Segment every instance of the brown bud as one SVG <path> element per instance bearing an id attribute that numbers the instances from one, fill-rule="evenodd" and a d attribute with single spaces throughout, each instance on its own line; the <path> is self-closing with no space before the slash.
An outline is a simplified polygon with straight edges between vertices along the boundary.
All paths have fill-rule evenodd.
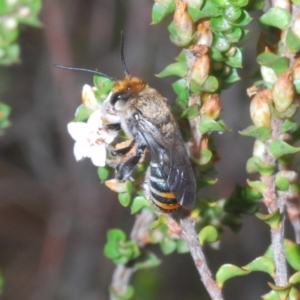
<path id="1" fill-rule="evenodd" d="M 208 77 L 210 69 L 210 60 L 208 54 L 208 47 L 203 45 L 193 45 L 190 49 L 193 55 L 196 57 L 192 66 L 190 76 L 191 80 L 193 80 L 200 85 L 202 85 Z"/>
<path id="2" fill-rule="evenodd" d="M 210 119 L 214 120 L 218 118 L 220 116 L 221 110 L 221 105 L 220 98 L 219 94 L 209 94 L 207 98 L 205 99 L 201 108 L 200 113 L 203 119 Z"/>
<path id="3" fill-rule="evenodd" d="M 271 100 L 271 91 L 267 89 L 260 91 L 258 91 L 256 95 L 252 98 L 250 106 L 250 115 L 253 122 L 255 126 L 260 127 L 268 127 L 270 126 L 271 116 L 270 104 Z"/>
<path id="4" fill-rule="evenodd" d="M 274 104 L 275 107 L 278 112 L 284 112 L 287 110 L 294 100 L 295 92 L 294 86 L 292 80 L 291 71 L 287 71 L 280 75 L 280 76 L 277 80 L 273 86 L 272 91 L 273 100 Z"/>
<path id="5" fill-rule="evenodd" d="M 295 59 L 293 69 L 293 80 L 300 80 L 300 57 L 299 57 Z"/>
<path id="6" fill-rule="evenodd" d="M 176 3 L 176 7 L 174 15 L 174 23 L 176 30 L 176 32 L 178 37 L 175 41 L 173 38 L 173 41 L 176 45 L 181 46 L 188 44 L 191 40 L 193 36 L 194 30 L 194 25 L 192 19 L 188 13 L 187 10 L 187 3 L 182 0 L 177 0 Z"/>
<path id="7" fill-rule="evenodd" d="M 212 45 L 213 39 L 213 35 L 211 30 L 210 29 L 210 25 L 209 21 L 205 20 L 202 20 L 198 23 L 197 27 L 196 36 L 197 36 L 196 40 L 196 44 L 201 45 L 205 45 L 209 47 Z"/>

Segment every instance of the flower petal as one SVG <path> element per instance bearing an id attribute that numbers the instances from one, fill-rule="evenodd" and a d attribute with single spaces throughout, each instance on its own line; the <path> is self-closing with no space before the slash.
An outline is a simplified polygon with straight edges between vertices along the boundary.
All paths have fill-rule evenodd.
<path id="1" fill-rule="evenodd" d="M 86 137 L 88 132 L 88 128 L 86 123 L 82 122 L 70 122 L 67 126 L 68 131 L 72 138 L 76 141 L 80 140 Z"/>
<path id="2" fill-rule="evenodd" d="M 91 110 L 95 110 L 99 108 L 97 98 L 96 100 L 95 93 L 95 89 L 90 86 L 86 84 L 83 86 L 82 95 L 82 101 L 85 106 L 89 109 Z"/>
<path id="3" fill-rule="evenodd" d="M 106 149 L 104 144 L 92 147 L 91 148 L 91 157 L 92 163 L 96 166 L 102 167 L 105 166 L 106 162 Z"/>

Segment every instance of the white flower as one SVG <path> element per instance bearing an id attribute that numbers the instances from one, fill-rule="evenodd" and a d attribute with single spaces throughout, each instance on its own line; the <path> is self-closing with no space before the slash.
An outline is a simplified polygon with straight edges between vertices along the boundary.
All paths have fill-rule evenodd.
<path id="1" fill-rule="evenodd" d="M 82 92 L 82 102 L 85 106 L 91 110 L 95 110 L 99 108 L 98 102 L 95 96 L 95 88 L 93 88 L 87 84 L 86 83 L 83 87 Z"/>
<path id="2" fill-rule="evenodd" d="M 106 158 L 106 145 L 111 143 L 114 140 L 118 133 L 115 131 L 107 131 L 104 124 L 103 119 L 103 115 L 102 110 L 99 109 L 92 113 L 87 122 L 72 122 L 68 124 L 68 131 L 72 138 L 76 141 L 74 147 L 74 154 L 77 161 L 85 157 L 91 158 L 93 164 L 97 166 L 105 166 Z"/>

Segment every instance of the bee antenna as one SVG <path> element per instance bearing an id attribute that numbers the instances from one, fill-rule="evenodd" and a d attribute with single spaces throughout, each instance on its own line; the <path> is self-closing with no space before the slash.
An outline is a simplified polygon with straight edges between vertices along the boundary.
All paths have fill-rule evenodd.
<path id="1" fill-rule="evenodd" d="M 81 68 L 66 66 L 58 64 L 54 64 L 54 66 L 59 68 L 64 69 L 78 71 L 88 72 L 91 73 L 103 76 L 109 79 L 113 82 L 115 82 L 115 80 L 111 77 L 101 72 L 94 70 L 89 69 Z"/>
<path id="2" fill-rule="evenodd" d="M 123 70 L 126 76 L 129 76 L 130 75 L 127 67 L 125 62 L 124 51 L 124 34 L 122 30 L 121 33 L 121 61 Z"/>

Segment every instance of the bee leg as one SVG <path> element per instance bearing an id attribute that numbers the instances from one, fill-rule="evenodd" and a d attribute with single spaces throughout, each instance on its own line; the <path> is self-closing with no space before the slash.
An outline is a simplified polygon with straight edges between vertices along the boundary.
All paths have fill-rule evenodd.
<path id="1" fill-rule="evenodd" d="M 129 145 L 129 146 L 119 149 L 112 149 L 110 150 L 110 154 L 115 157 L 116 156 L 122 156 L 128 153 L 133 147 L 135 143 L 134 139 Z"/>
<path id="2" fill-rule="evenodd" d="M 137 150 L 135 155 L 132 156 L 123 163 L 121 163 L 116 166 L 117 176 L 117 180 L 121 181 L 125 181 L 129 179 L 131 175 L 131 174 L 140 160 L 146 147 L 147 146 L 140 146 Z"/>
<path id="3" fill-rule="evenodd" d="M 121 124 L 119 123 L 112 123 L 108 124 L 105 126 L 106 130 L 119 131 L 121 130 Z"/>

